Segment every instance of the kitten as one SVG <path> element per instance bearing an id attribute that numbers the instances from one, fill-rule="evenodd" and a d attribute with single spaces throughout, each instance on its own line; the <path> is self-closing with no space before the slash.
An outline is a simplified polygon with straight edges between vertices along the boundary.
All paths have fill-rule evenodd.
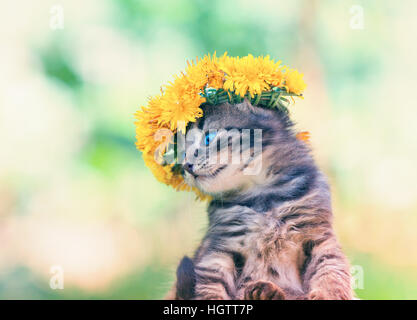
<path id="1" fill-rule="evenodd" d="M 297 139 L 292 129 L 292 123 L 284 111 L 254 107 L 246 99 L 243 103 L 235 105 L 226 104 L 204 107 L 204 117 L 187 129 L 185 161 L 183 165 L 183 173 L 186 183 L 213 197 L 208 208 L 209 224 L 208 231 L 192 259 L 184 257 L 177 271 L 177 282 L 168 298 L 189 299 L 352 299 L 353 295 L 350 282 L 349 263 L 340 248 L 332 227 L 332 213 L 329 187 L 323 175 L 317 168 L 305 143 Z M 233 155 L 240 155 L 249 151 L 250 156 L 241 161 L 233 161 Z M 250 129 L 250 143 L 243 144 L 244 129 Z M 255 129 L 262 130 L 261 138 Z M 198 129 L 204 133 L 198 138 Z M 219 161 L 222 157 L 228 161 Z"/>

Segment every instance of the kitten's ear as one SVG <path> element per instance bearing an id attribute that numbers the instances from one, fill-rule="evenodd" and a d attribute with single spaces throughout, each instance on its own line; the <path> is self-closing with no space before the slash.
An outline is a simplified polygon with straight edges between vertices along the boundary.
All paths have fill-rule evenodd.
<path id="1" fill-rule="evenodd" d="M 247 98 L 245 98 L 243 102 L 235 105 L 236 109 L 237 107 L 239 111 L 249 113 L 254 113 L 256 111 L 254 106 L 249 102 Z"/>
<path id="2" fill-rule="evenodd" d="M 253 106 L 250 101 L 246 98 L 245 98 L 243 102 L 234 106 L 235 107 L 241 112 L 248 114 L 263 115 L 269 115 L 267 110 L 265 108 L 257 107 Z"/>

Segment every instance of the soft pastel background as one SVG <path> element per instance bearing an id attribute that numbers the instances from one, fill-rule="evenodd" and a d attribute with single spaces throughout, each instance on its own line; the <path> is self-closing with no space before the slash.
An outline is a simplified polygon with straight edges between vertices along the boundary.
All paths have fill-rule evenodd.
<path id="1" fill-rule="evenodd" d="M 363 288 L 357 290 L 358 296 L 365 299 L 417 298 L 417 160 L 416 107 L 417 2 L 412 0 L 278 1 L 273 0 L 209 1 L 62 0 L 58 1 L 2 1 L 0 9 L 0 298 L 46 299 L 93 298 L 161 299 L 170 286 L 176 265 L 183 255 L 192 253 L 204 231 L 206 220 L 204 203 L 196 203 L 192 194 L 179 193 L 157 182 L 144 165 L 140 154 L 134 147 L 133 113 L 152 94 L 158 93 L 161 84 L 183 69 L 187 60 L 216 51 L 219 55 L 228 50 L 230 55 L 268 54 L 304 72 L 308 87 L 304 100 L 292 107 L 292 116 L 300 130 L 311 131 L 315 158 L 331 180 L 337 233 L 354 266 L 364 271 Z M 65 290 L 52 290 L 49 285 L 52 266 L 60 266 L 64 272 Z M 56 5 L 64 10 L 64 29 L 53 29 L 54 21 Z M 364 26 L 358 29 L 357 8 L 358 4 L 363 10 Z"/>

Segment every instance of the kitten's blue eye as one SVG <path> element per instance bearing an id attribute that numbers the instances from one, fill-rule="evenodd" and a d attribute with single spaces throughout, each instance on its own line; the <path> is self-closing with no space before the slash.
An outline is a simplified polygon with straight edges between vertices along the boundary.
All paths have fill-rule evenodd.
<path id="1" fill-rule="evenodd" d="M 204 141 L 206 146 L 208 146 L 210 143 L 215 137 L 217 133 L 215 132 L 210 132 L 205 135 L 205 139 Z"/>

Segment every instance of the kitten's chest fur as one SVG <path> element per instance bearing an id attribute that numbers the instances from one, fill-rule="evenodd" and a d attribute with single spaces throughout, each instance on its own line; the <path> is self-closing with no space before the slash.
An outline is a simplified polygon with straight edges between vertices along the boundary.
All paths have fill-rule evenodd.
<path id="1" fill-rule="evenodd" d="M 216 246 L 223 250 L 231 252 L 238 260 L 236 280 L 236 287 L 243 287 L 246 282 L 260 279 L 272 281 L 290 294 L 302 295 L 302 288 L 299 270 L 305 258 L 302 247 L 302 234 L 288 224 L 282 222 L 281 218 L 284 214 L 283 210 L 276 208 L 266 212 L 258 212 L 246 207 L 236 206 L 228 209 L 218 209 L 211 213 L 211 221 L 209 231 L 209 237 L 213 237 Z"/>

